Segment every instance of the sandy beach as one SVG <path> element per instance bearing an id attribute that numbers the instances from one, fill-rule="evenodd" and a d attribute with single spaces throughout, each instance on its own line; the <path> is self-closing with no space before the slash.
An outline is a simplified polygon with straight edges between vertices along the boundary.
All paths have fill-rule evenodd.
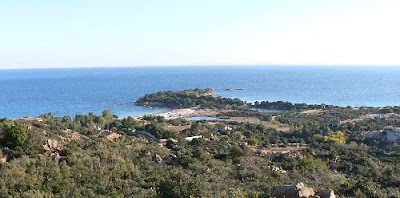
<path id="1" fill-rule="evenodd" d="M 197 109 L 187 108 L 183 109 L 173 109 L 169 111 L 164 112 L 155 114 L 151 114 L 154 116 L 162 116 L 166 119 L 174 119 L 178 118 L 189 117 L 198 111 Z"/>
<path id="2" fill-rule="evenodd" d="M 223 111 L 225 110 L 204 109 L 194 108 L 184 108 L 182 109 L 174 109 L 160 113 L 150 114 L 148 115 L 155 116 L 163 116 L 165 119 L 170 120 L 168 119 L 186 118 L 198 116 L 214 116 Z M 137 118 L 141 119 L 143 116 Z"/>

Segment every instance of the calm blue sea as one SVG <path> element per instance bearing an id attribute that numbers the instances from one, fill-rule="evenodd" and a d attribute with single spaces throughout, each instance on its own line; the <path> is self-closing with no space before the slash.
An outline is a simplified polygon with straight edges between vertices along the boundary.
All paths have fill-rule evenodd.
<path id="1" fill-rule="evenodd" d="M 166 90 L 178 90 L 196 88 L 215 88 L 215 93 L 225 97 L 237 97 L 247 101 L 266 100 L 270 101 L 283 100 L 294 102 L 321 103 L 345 106 L 377 106 L 400 105 L 400 67 L 326 67 L 272 66 L 266 67 L 240 66 L 230 67 L 226 66 L 212 67 L 150 67 L 55 69 L 0 70 L 0 117 L 14 118 L 28 116 L 37 116 L 50 111 L 56 116 L 82 114 L 93 112 L 98 114 L 105 109 L 110 109 L 116 114 L 122 117 L 129 115 L 137 116 L 142 114 L 163 111 L 164 109 L 152 109 L 135 106 L 134 101 L 143 94 Z M 227 87 L 245 88 L 245 91 L 223 91 Z"/>

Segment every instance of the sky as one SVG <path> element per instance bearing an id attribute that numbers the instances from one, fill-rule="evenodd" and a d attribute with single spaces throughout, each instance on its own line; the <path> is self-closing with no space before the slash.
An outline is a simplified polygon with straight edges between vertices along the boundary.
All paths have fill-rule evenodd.
<path id="1" fill-rule="evenodd" d="M 66 1 L 42 0 L 0 0 L 0 68 L 37 68 L 123 66 L 171 66 L 194 65 L 368 65 L 400 65 L 400 0 L 394 0 L 258 0 L 125 0 L 70 0 Z"/>

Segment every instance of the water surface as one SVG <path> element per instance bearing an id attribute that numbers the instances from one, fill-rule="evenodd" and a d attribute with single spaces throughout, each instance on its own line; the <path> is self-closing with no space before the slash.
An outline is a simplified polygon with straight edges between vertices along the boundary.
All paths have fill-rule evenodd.
<path id="1" fill-rule="evenodd" d="M 100 113 L 105 109 L 110 109 L 119 116 L 138 115 L 164 111 L 164 109 L 138 107 L 133 104 L 143 94 L 166 90 L 178 90 L 196 88 L 215 88 L 215 94 L 227 97 L 236 97 L 248 101 L 264 100 L 273 101 L 282 100 L 300 103 L 321 103 L 345 106 L 375 106 L 400 105 L 400 68 L 390 67 L 298 67 L 291 66 L 261 67 L 248 66 L 221 67 L 150 67 L 55 69 L 0 70 L 0 117 L 6 117 L 13 118 L 27 116 L 37 116 L 44 113 L 50 112 L 58 116 L 66 115 L 85 114 L 89 112 Z M 224 91 L 230 87 L 246 89 L 235 91 Z"/>

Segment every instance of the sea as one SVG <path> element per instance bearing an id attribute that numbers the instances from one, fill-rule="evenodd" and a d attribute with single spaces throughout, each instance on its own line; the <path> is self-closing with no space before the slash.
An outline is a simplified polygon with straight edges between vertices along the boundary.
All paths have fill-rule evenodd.
<path id="1" fill-rule="evenodd" d="M 39 115 L 50 112 L 56 116 L 83 114 L 91 113 L 100 114 L 104 109 L 109 109 L 119 117 L 136 116 L 164 111 L 167 110 L 162 108 L 149 108 L 136 106 L 135 101 L 143 95 L 159 91 L 191 89 L 196 88 L 213 88 L 216 95 L 224 97 L 237 98 L 250 102 L 259 101 L 288 101 L 296 103 L 329 104 L 343 106 L 400 106 L 400 67 L 366 66 L 178 66 L 174 67 L 125 67 L 91 68 L 35 69 L 0 69 L 0 117 L 15 118 Z M 245 90 L 226 91 L 227 88 L 242 88 Z"/>

